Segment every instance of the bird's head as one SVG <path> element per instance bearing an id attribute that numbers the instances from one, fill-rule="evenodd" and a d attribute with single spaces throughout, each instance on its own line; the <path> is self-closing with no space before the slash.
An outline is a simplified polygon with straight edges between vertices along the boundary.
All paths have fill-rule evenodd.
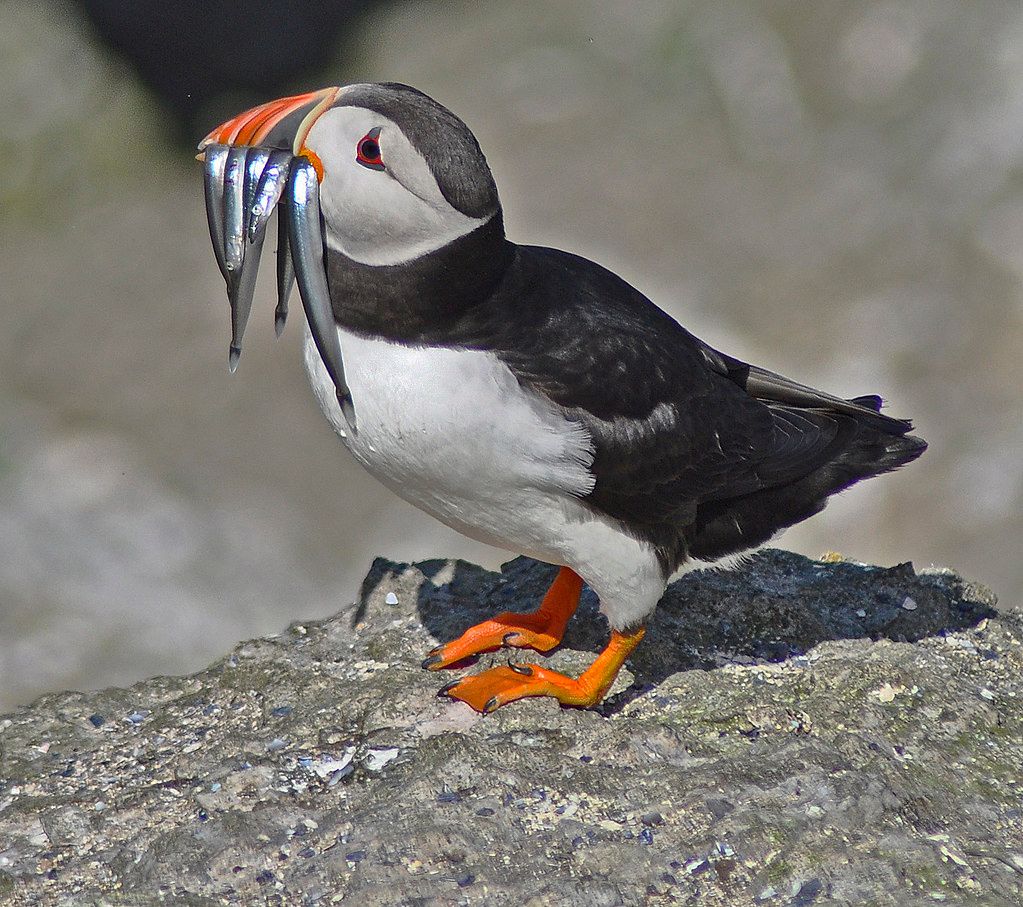
<path id="1" fill-rule="evenodd" d="M 210 132 L 199 146 L 205 166 L 207 215 L 216 256 L 227 283 L 232 309 L 231 365 L 236 365 L 251 303 L 263 234 L 270 214 L 280 201 L 285 272 L 293 264 L 314 338 L 342 397 L 347 393 L 330 310 L 323 259 L 327 247 L 367 266 L 399 265 L 440 248 L 484 225 L 501 212 L 497 189 L 483 153 L 469 128 L 447 109 L 418 90 L 399 84 L 359 84 L 324 89 L 264 104 L 240 114 Z M 282 327 L 289 287 L 279 284 L 278 325 Z"/>

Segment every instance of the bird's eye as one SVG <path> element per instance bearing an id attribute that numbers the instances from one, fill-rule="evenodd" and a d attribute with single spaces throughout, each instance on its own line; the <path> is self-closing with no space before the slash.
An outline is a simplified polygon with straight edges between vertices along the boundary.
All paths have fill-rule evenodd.
<path id="1" fill-rule="evenodd" d="M 385 170 L 381 155 L 381 151 L 378 139 L 380 128 L 374 128 L 358 142 L 356 161 L 367 168 L 377 170 Z"/>

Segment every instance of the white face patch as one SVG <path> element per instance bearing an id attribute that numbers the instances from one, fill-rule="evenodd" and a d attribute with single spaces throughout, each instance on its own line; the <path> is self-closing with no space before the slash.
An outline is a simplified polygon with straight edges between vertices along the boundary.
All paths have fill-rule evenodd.
<path id="1" fill-rule="evenodd" d="M 367 108 L 344 106 L 329 109 L 313 123 L 304 144 L 321 159 L 324 175 L 320 188 L 320 202 L 326 226 L 326 244 L 356 261 L 370 265 L 397 265 L 442 247 L 484 224 L 490 217 L 470 218 L 454 208 L 444 197 L 427 163 L 393 121 Z M 376 138 L 385 170 L 374 169 L 357 162 L 358 143 L 374 129 L 380 129 Z"/>

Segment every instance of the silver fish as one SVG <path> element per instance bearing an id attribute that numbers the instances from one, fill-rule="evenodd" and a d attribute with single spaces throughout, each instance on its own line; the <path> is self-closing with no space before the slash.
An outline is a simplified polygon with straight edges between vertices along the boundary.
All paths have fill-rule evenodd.
<path id="1" fill-rule="evenodd" d="M 251 309 L 265 234 L 265 230 L 260 230 L 242 262 L 241 271 L 230 289 L 229 296 L 231 309 L 232 337 L 229 353 L 229 369 L 233 373 L 237 367 L 241 352 L 242 340 Z"/>
<path id="2" fill-rule="evenodd" d="M 278 299 L 275 311 L 275 335 L 280 337 L 284 329 L 288 313 L 288 303 L 295 281 L 295 275 L 294 266 L 291 255 L 288 231 L 288 218 L 286 212 L 279 210 L 278 215 L 277 279 L 277 287 Z"/>
<path id="3" fill-rule="evenodd" d="M 249 147 L 246 153 L 245 173 L 243 195 L 243 234 L 250 243 L 254 240 L 255 233 L 250 230 L 252 210 L 255 202 L 257 189 L 261 181 L 271 153 L 270 149 L 259 147 Z"/>
<path id="4" fill-rule="evenodd" d="M 239 276 L 244 255 L 244 223 L 245 213 L 244 196 L 246 168 L 245 164 L 248 148 L 232 146 L 228 151 L 224 176 L 223 211 L 225 262 L 229 291 Z"/>
<path id="5" fill-rule="evenodd" d="M 278 202 L 286 186 L 292 156 L 290 152 L 277 149 L 268 152 L 267 160 L 259 179 L 249 213 L 248 230 L 248 238 L 251 243 L 257 234 L 266 224 Z"/>
<path id="6" fill-rule="evenodd" d="M 204 169 L 204 194 L 208 225 L 215 256 L 219 268 L 226 281 L 228 274 L 225 262 L 223 204 L 225 168 L 229 149 L 226 145 L 212 144 L 205 148 L 203 157 Z"/>
<path id="7" fill-rule="evenodd" d="M 286 205 L 291 254 L 303 304 L 314 341 L 326 368 L 334 384 L 341 409 L 353 431 L 356 429 L 356 416 L 350 392 L 346 381 L 339 340 L 328 288 L 323 258 L 324 246 L 320 219 L 319 188 L 316 170 L 306 158 L 298 157 L 293 162 L 289 178 Z"/>

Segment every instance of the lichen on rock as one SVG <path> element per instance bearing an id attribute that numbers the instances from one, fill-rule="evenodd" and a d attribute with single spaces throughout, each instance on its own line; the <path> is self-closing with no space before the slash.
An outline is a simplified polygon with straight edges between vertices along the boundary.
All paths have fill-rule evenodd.
<path id="1" fill-rule="evenodd" d="M 670 587 L 641 645 L 603 705 L 593 710 L 564 709 L 550 699 L 518 702 L 485 717 L 434 695 L 446 676 L 420 669 L 423 653 L 495 611 L 534 608 L 554 569 L 520 557 L 496 574 L 462 562 L 374 563 L 355 602 L 331 619 L 294 624 L 279 636 L 249 642 L 193 677 L 155 678 L 126 689 L 49 695 L 0 720 L 0 897 L 10 903 L 367 904 L 903 904 L 917 901 L 1017 905 L 1023 898 L 1023 617 L 1017 609 L 995 613 L 992 594 L 949 571 L 820 562 L 769 550 L 738 572 L 689 574 Z M 606 626 L 588 592 L 562 646 L 548 661 L 561 670 L 579 672 L 604 642 Z M 510 657 L 497 652 L 479 659 L 481 667 Z"/>

